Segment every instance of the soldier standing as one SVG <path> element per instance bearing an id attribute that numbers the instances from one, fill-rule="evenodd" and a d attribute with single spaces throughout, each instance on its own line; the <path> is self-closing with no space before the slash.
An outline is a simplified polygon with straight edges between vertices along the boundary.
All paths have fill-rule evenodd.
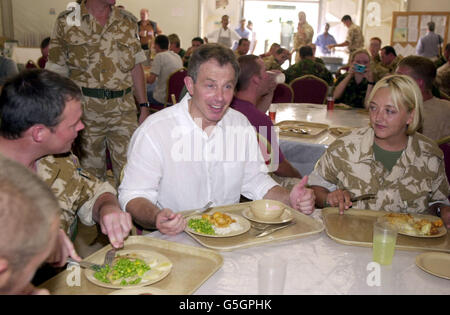
<path id="1" fill-rule="evenodd" d="M 300 56 L 298 53 L 298 51 L 301 47 L 312 43 L 312 39 L 314 35 L 314 31 L 312 27 L 307 23 L 306 18 L 306 14 L 302 11 L 298 13 L 298 15 L 299 21 L 297 29 L 297 33 L 294 34 L 294 51 L 297 52 L 295 59 L 295 62 L 298 62 L 300 60 Z"/>
<path id="2" fill-rule="evenodd" d="M 47 69 L 66 75 L 79 85 L 83 93 L 83 121 L 85 129 L 81 136 L 81 148 L 83 152 L 81 163 L 91 173 L 102 179 L 106 178 L 106 147 L 110 152 L 114 176 L 117 184 L 119 183 L 120 173 L 126 162 L 126 150 L 130 139 L 138 123 L 132 90 L 140 106 L 140 123 L 149 115 L 144 73 L 141 63 L 145 62 L 146 58 L 140 44 L 137 26 L 137 19 L 130 13 L 125 10 L 114 7 L 116 0 L 78 0 L 75 10 L 62 12 L 57 19 L 51 41 Z"/>

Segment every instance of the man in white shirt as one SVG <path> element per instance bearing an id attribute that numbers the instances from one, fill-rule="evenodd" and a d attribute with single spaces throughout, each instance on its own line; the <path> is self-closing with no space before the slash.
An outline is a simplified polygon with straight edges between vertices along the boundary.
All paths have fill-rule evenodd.
<path id="1" fill-rule="evenodd" d="M 136 223 L 145 228 L 156 227 L 164 234 L 176 234 L 184 230 L 187 221 L 178 213 L 183 210 L 200 208 L 212 200 L 214 206 L 238 203 L 241 194 L 250 199 L 272 199 L 281 201 L 306 214 L 313 213 L 315 197 L 311 189 L 306 188 L 307 176 L 290 192 L 278 185 L 267 173 L 267 169 L 258 146 L 255 130 L 245 116 L 229 107 L 232 99 L 239 72 L 239 66 L 231 50 L 216 44 L 206 44 L 197 49 L 191 58 L 185 83 L 189 93 L 178 104 L 154 114 L 135 132 L 129 146 L 127 165 L 124 170 L 124 177 L 119 189 L 120 204 L 131 214 Z"/>
<path id="2" fill-rule="evenodd" d="M 170 75 L 177 70 L 183 67 L 183 63 L 180 56 L 176 53 L 168 49 L 169 47 L 169 40 L 167 36 L 163 35 L 158 35 L 155 40 L 155 47 L 156 55 L 150 71 L 150 75 L 147 79 L 147 83 L 151 84 L 155 83 L 156 85 L 147 89 L 148 100 L 150 104 L 159 105 L 164 105 L 167 101 L 167 81 Z"/>
<path id="3" fill-rule="evenodd" d="M 241 37 L 237 32 L 229 28 L 228 29 L 229 19 L 228 15 L 223 15 L 221 21 L 222 27 L 218 30 L 216 30 L 211 33 L 207 35 L 207 42 L 216 43 L 220 44 L 228 48 L 232 47 L 234 42 L 239 40 Z"/>

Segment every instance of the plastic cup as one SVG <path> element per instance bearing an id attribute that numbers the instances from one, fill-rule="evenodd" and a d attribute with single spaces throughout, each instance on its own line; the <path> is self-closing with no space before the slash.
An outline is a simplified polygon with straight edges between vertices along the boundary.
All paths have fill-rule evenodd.
<path id="1" fill-rule="evenodd" d="M 268 74 L 275 77 L 275 81 L 277 84 L 284 83 L 286 79 L 284 73 L 275 71 L 267 71 Z"/>
<path id="2" fill-rule="evenodd" d="M 276 106 L 275 104 L 271 104 L 269 108 L 269 116 L 272 121 L 272 123 L 275 123 L 276 115 Z"/>
<path id="3" fill-rule="evenodd" d="M 261 258 L 258 262 L 258 293 L 261 295 L 279 295 L 283 294 L 285 283 L 287 263 L 284 259 L 274 256 L 269 257 L 265 257 Z"/>
<path id="4" fill-rule="evenodd" d="M 397 237 L 397 230 L 393 226 L 386 222 L 378 221 L 373 224 L 373 260 L 381 265 L 391 265 L 395 250 L 395 246 Z"/>

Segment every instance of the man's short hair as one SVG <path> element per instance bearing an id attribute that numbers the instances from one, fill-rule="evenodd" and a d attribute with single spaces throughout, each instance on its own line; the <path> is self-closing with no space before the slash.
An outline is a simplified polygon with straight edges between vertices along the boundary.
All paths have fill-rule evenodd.
<path id="1" fill-rule="evenodd" d="M 170 34 L 169 36 L 168 34 L 168 39 L 170 44 L 175 44 L 177 48 L 180 48 L 180 39 L 178 35 L 176 34 Z"/>
<path id="2" fill-rule="evenodd" d="M 23 166 L 15 162 L 4 157 L 0 157 L 0 257 L 6 259 L 10 264 L 13 271 L 20 272 L 29 262 L 35 256 L 43 252 L 47 247 L 51 237 L 51 228 L 55 221 L 60 216 L 60 208 L 57 201 L 48 186 L 43 182 L 34 174 Z"/>
<path id="3" fill-rule="evenodd" d="M 381 46 L 382 40 L 378 37 L 372 37 L 370 40 L 370 41 L 375 40 L 379 42 Z"/>
<path id="4" fill-rule="evenodd" d="M 203 46 L 204 42 L 204 40 L 200 37 L 194 37 L 191 41 L 191 42 L 194 41 L 200 42 Z"/>
<path id="5" fill-rule="evenodd" d="M 431 21 L 427 23 L 428 29 L 430 31 L 434 31 L 435 29 L 435 23 L 432 21 Z"/>
<path id="6" fill-rule="evenodd" d="M 167 50 L 169 46 L 169 38 L 165 35 L 157 35 L 155 39 L 155 44 L 156 44 L 163 50 Z"/>
<path id="7" fill-rule="evenodd" d="M 312 57 L 313 55 L 313 51 L 312 47 L 308 45 L 303 45 L 305 46 L 300 47 L 299 52 L 300 56 L 302 59 L 310 56 Z"/>
<path id="8" fill-rule="evenodd" d="M 350 21 L 352 21 L 351 16 L 349 15 L 344 15 L 341 20 L 341 22 Z"/>
<path id="9" fill-rule="evenodd" d="M 398 67 L 408 67 L 411 71 L 411 75 L 415 80 L 419 79 L 423 80 L 427 89 L 431 90 L 436 76 L 436 68 L 433 62 L 429 59 L 425 57 L 415 55 L 411 55 L 404 58 L 399 62 Z"/>
<path id="10" fill-rule="evenodd" d="M 390 54 L 394 54 L 392 55 L 397 56 L 395 49 L 391 46 L 385 46 L 381 49 L 384 50 L 385 54 L 389 55 Z"/>
<path id="11" fill-rule="evenodd" d="M 248 42 L 250 41 L 246 38 L 241 38 L 238 43 L 238 46 L 241 46 L 243 44 L 241 43 Z"/>
<path id="12" fill-rule="evenodd" d="M 239 75 L 240 70 L 235 56 L 232 50 L 223 46 L 219 44 L 204 44 L 194 51 L 190 59 L 188 67 L 188 75 L 192 78 L 195 84 L 197 78 L 199 69 L 202 64 L 207 62 L 211 60 L 215 60 L 220 66 L 224 66 L 230 63 L 235 72 L 235 83 L 237 83 Z"/>
<path id="13" fill-rule="evenodd" d="M 260 57 L 253 55 L 246 55 L 238 57 L 238 61 L 240 70 L 239 78 L 236 87 L 236 91 L 241 91 L 247 89 L 250 83 L 252 77 L 259 74 L 261 70 L 260 65 L 256 62 Z"/>
<path id="14" fill-rule="evenodd" d="M 70 79 L 53 72 L 43 69 L 35 69 L 31 70 L 25 70 L 5 82 L 0 97 L 0 135 L 8 139 L 17 139 L 21 137 L 23 132 L 27 130 L 34 125 L 38 124 L 42 124 L 47 127 L 54 127 L 59 123 L 67 102 L 73 99 L 80 100 L 81 96 L 80 88 Z"/>

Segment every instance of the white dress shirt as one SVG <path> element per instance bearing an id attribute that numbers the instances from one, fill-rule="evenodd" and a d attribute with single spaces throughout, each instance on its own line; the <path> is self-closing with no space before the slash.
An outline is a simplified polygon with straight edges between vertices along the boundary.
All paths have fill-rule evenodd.
<path id="1" fill-rule="evenodd" d="M 131 199 L 142 197 L 165 208 L 169 208 L 175 212 L 203 207 L 207 202 L 212 201 L 214 206 L 238 203 L 241 194 L 252 200 L 262 199 L 269 190 L 277 184 L 269 175 L 258 145 L 255 130 L 244 115 L 230 108 L 208 136 L 194 121 L 188 111 L 189 93 L 179 103 L 149 116 L 133 135 L 128 150 L 128 161 L 124 171 L 124 177 L 119 188 L 119 203 L 124 210 Z"/>

